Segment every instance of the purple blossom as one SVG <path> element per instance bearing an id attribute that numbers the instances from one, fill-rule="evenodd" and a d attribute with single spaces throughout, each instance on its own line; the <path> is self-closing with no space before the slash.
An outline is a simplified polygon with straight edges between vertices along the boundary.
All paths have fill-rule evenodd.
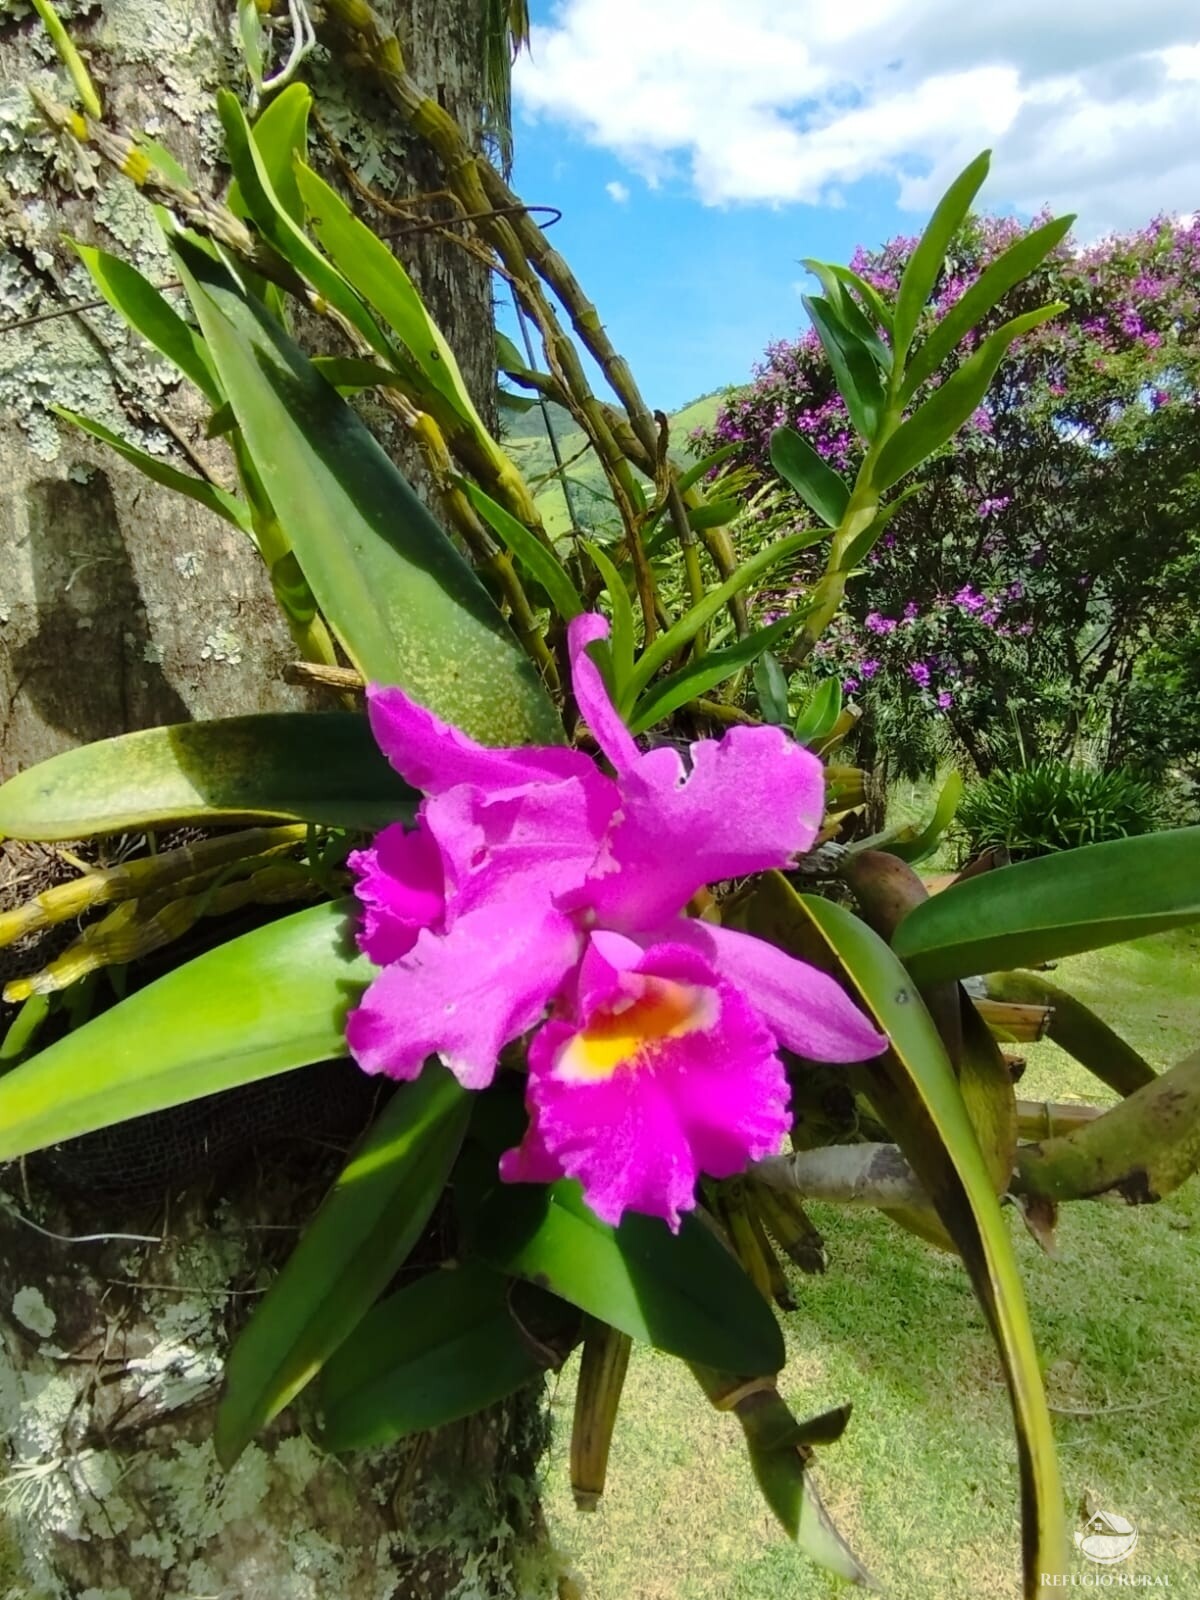
<path id="1" fill-rule="evenodd" d="M 928 664 L 920 660 L 909 664 L 907 668 L 909 675 L 920 688 L 924 689 L 929 686 L 931 673 Z"/>
<path id="2" fill-rule="evenodd" d="M 890 635 L 898 625 L 896 619 L 886 617 L 875 611 L 871 611 L 865 618 L 865 626 L 871 633 L 882 636 Z"/>
<path id="3" fill-rule="evenodd" d="M 981 501 L 978 508 L 978 514 L 982 519 L 1003 511 L 1012 503 L 1011 496 L 1004 495 L 995 497 L 986 498 Z"/>
<path id="4" fill-rule="evenodd" d="M 947 710 L 952 706 L 954 698 L 952 692 L 945 690 L 941 690 L 937 696 L 937 705 L 940 710 Z"/>

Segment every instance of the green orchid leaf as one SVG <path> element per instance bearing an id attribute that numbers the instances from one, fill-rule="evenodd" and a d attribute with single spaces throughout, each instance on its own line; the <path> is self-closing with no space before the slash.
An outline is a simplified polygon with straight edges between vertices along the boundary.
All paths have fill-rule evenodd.
<path id="1" fill-rule="evenodd" d="M 636 635 L 636 627 L 633 607 L 628 588 L 610 557 L 599 545 L 589 540 L 582 540 L 583 547 L 603 579 L 609 595 L 612 618 L 610 643 L 617 698 L 633 670 Z"/>
<path id="2" fill-rule="evenodd" d="M 327 382 L 344 394 L 354 393 L 370 387 L 394 385 L 397 375 L 395 371 L 368 360 L 354 357 L 318 357 L 313 358 L 313 366 Z"/>
<path id="3" fill-rule="evenodd" d="M 826 268 L 845 288 L 853 290 L 859 297 L 868 316 L 890 336 L 893 326 L 893 312 L 876 288 L 860 275 L 848 267 L 830 262 Z"/>
<path id="4" fill-rule="evenodd" d="M 1055 302 L 1014 318 L 991 334 L 967 360 L 963 362 L 895 432 L 880 451 L 873 477 L 874 487 L 881 493 L 930 457 L 954 435 L 980 405 L 1003 358 L 1014 342 L 1066 308 L 1064 302 Z"/>
<path id="5" fill-rule="evenodd" d="M 496 330 L 497 370 L 513 377 L 520 377 L 529 371 L 527 358 L 507 336 Z"/>
<path id="6" fill-rule="evenodd" d="M 237 423 L 232 407 L 226 402 L 222 402 L 209 416 L 205 429 L 205 439 L 212 439 L 229 435 L 236 429 Z"/>
<path id="7" fill-rule="evenodd" d="M 632 1337 L 683 1358 L 750 1375 L 776 1372 L 784 1362 L 783 1340 L 769 1306 L 729 1251 L 695 1215 L 686 1216 L 677 1236 L 659 1219 L 630 1212 L 617 1229 L 603 1222 L 584 1204 L 578 1184 L 563 1180 L 548 1187 L 523 1185 L 485 1190 L 475 1212 L 469 1237 L 472 1251 L 500 1271 L 528 1279 Z"/>
<path id="8" fill-rule="evenodd" d="M 836 678 L 828 678 L 818 685 L 799 712 L 793 727 L 793 735 L 797 742 L 810 748 L 821 744 L 829 737 L 842 713 L 843 697 L 841 682 Z"/>
<path id="9" fill-rule="evenodd" d="M 888 346 L 880 339 L 877 327 L 848 289 L 847 270 L 810 258 L 803 258 L 799 263 L 820 280 L 825 297 L 837 319 L 851 335 L 865 347 L 882 373 L 890 372 L 893 357 Z M 857 280 L 856 287 L 863 285 L 861 280 Z"/>
<path id="10" fill-rule="evenodd" d="M 688 522 L 693 531 L 700 532 L 713 528 L 726 526 L 736 518 L 744 508 L 743 503 L 736 499 L 713 500 L 687 508 Z"/>
<path id="11" fill-rule="evenodd" d="M 96 119 L 103 117 L 102 103 L 84 62 L 50 0 L 32 0 L 33 6 L 60 60 L 70 75 L 74 89 L 88 115 Z"/>
<path id="12" fill-rule="evenodd" d="M 399 685 L 442 718 L 483 740 L 498 744 L 553 743 L 562 739 L 561 724 L 532 664 L 525 658 L 474 574 L 355 412 L 318 373 L 281 328 L 211 259 L 181 239 L 174 247 L 201 326 L 256 470 L 319 607 L 367 681 Z"/>
<path id="13" fill-rule="evenodd" d="M 829 536 L 826 529 L 789 536 L 765 547 L 744 563 L 722 584 L 708 593 L 703 600 L 692 607 L 670 628 L 661 633 L 638 659 L 630 676 L 622 709 L 626 710 L 656 674 L 716 616 L 734 596 L 763 577 L 768 571 Z"/>
<path id="14" fill-rule="evenodd" d="M 391 345 L 351 286 L 306 235 L 275 188 L 271 167 L 258 145 L 237 98 L 226 90 L 218 91 L 217 108 L 225 136 L 226 150 L 245 212 L 277 252 L 324 298 L 328 301 L 385 360 L 391 359 Z M 184 249 L 184 240 L 174 239 L 173 248 Z M 194 242 L 189 248 L 194 257 L 199 251 Z M 198 264 L 192 270 L 203 277 Z M 204 324 L 193 301 L 202 329 Z M 208 272 L 214 271 L 210 258 Z"/>
<path id="15" fill-rule="evenodd" d="M 502 411 L 507 411 L 514 414 L 525 414 L 539 406 L 540 402 L 536 397 L 519 395 L 512 391 L 498 385 L 495 392 L 497 407 Z"/>
<path id="16" fill-rule="evenodd" d="M 228 1470 L 259 1430 L 289 1404 L 361 1322 L 418 1240 L 441 1194 L 463 1139 L 470 1113 L 470 1096 L 444 1067 L 430 1062 L 416 1081 L 402 1085 L 382 1111 L 308 1225 L 301 1240 L 232 1349 L 226 1368 L 225 1389 L 214 1428 L 217 1457 Z"/>
<path id="17" fill-rule="evenodd" d="M 850 497 L 849 487 L 807 441 L 793 429 L 783 426 L 772 433 L 770 441 L 770 460 L 774 468 L 828 528 L 838 528 L 846 513 Z"/>
<path id="18" fill-rule="evenodd" d="M 900 835 L 882 844 L 880 848 L 911 864 L 917 863 L 933 852 L 953 820 L 964 791 L 964 783 L 960 773 L 952 772 L 943 784 L 931 818 L 924 828 L 918 829 L 914 825 L 902 831 Z"/>
<path id="19" fill-rule="evenodd" d="M 320 1386 L 324 1447 L 336 1451 L 378 1446 L 461 1419 L 499 1401 L 542 1374 L 547 1367 L 509 1307 L 509 1280 L 478 1261 L 468 1261 L 459 1267 L 430 1273 L 385 1299 L 368 1314 L 323 1369 Z"/>
<path id="20" fill-rule="evenodd" d="M 298 227 L 304 226 L 304 207 L 295 173 L 296 162 L 306 157 L 308 142 L 308 122 L 312 104 L 312 92 L 302 83 L 294 81 L 273 97 L 254 122 L 250 131 L 272 191 L 285 212 Z M 239 215 L 252 215 L 242 196 L 236 179 L 225 202 Z"/>
<path id="21" fill-rule="evenodd" d="M 898 365 L 904 361 L 922 313 L 934 290 L 952 239 L 964 221 L 975 197 L 987 176 L 990 166 L 990 151 L 985 151 L 973 160 L 955 180 L 940 201 L 906 265 L 898 291 L 894 315 L 893 350 Z"/>
<path id="22" fill-rule="evenodd" d="M 182 188 L 190 187 L 191 177 L 168 148 L 145 134 L 141 134 L 136 141 L 137 148 L 147 159 L 152 166 L 156 168 L 174 184 Z M 169 231 L 173 231 L 175 226 L 165 208 L 156 206 L 154 210 L 156 218 L 169 222 Z"/>
<path id="23" fill-rule="evenodd" d="M 44 1049 L 0 1079 L 0 1162 L 86 1133 L 345 1053 L 344 1019 L 376 969 L 355 949 L 351 933 L 352 904 L 340 901 L 307 909 L 236 938 L 177 968 Z"/>
<path id="24" fill-rule="evenodd" d="M 779 874 L 760 879 L 760 905 L 751 907 L 747 925 L 811 960 L 815 951 L 822 963 L 845 974 L 854 992 L 890 1040 L 890 1049 L 873 1061 L 860 1064 L 852 1072 L 909 1161 L 964 1260 L 1004 1364 L 1014 1416 L 1021 1477 L 1025 1595 L 1033 1600 L 1042 1593 L 1040 1574 L 1060 1572 L 1065 1550 L 1061 1485 L 1039 1364 L 1012 1242 L 986 1160 L 942 1039 L 912 980 L 888 946 L 865 923 L 832 901 L 797 895 Z"/>
<path id="25" fill-rule="evenodd" d="M 803 621 L 803 613 L 798 611 L 765 627 L 754 631 L 732 645 L 706 653 L 653 685 L 637 702 L 629 721 L 631 732 L 640 733 L 697 697 L 705 694 L 754 662 L 785 639 Z"/>
<path id="26" fill-rule="evenodd" d="M 912 356 L 907 367 L 901 397 L 905 403 L 924 382 L 933 375 L 971 329 L 976 326 L 1010 289 L 1026 279 L 1068 234 L 1075 218 L 1069 215 L 1048 222 L 1017 241 L 990 265 L 942 318 Z"/>
<path id="27" fill-rule="evenodd" d="M 456 415 L 479 436 L 486 431 L 473 405 L 455 357 L 443 334 L 430 316 L 412 280 L 385 242 L 356 217 L 339 195 L 310 168 L 300 163 L 294 171 L 316 238 L 342 275 L 395 333 L 426 382 L 444 398 Z"/>
<path id="28" fill-rule="evenodd" d="M 168 302 L 163 294 L 129 263 L 101 249 L 69 239 L 103 298 L 139 333 L 201 391 L 213 405 L 218 405 L 222 397 L 201 339 Z"/>
<path id="29" fill-rule="evenodd" d="M 263 76 L 263 51 L 265 32 L 256 0 L 237 0 L 238 37 L 249 77 L 256 93 L 261 91 Z"/>
<path id="30" fill-rule="evenodd" d="M 373 832 L 411 813 L 418 797 L 404 784 L 377 749 L 365 716 L 347 712 L 263 714 L 142 730 L 68 750 L 20 773 L 0 787 L 0 835 L 21 839 L 70 840 L 191 823 L 218 825 L 290 820 Z"/>
<path id="31" fill-rule="evenodd" d="M 884 395 L 879 369 L 868 346 L 842 322 L 828 300 L 817 296 L 803 298 L 802 302 L 811 319 L 831 366 L 838 389 L 845 403 L 855 429 L 864 440 L 870 440 L 876 432 L 883 409 Z"/>
<path id="32" fill-rule="evenodd" d="M 60 999 L 59 995 L 34 992 L 24 1001 L 10 1023 L 0 1043 L 0 1074 L 7 1072 L 33 1052 L 36 1047 L 38 1037 Z"/>
<path id="33" fill-rule="evenodd" d="M 1009 1191 L 1015 1166 L 1018 1135 L 1017 1104 L 1012 1076 L 999 1047 L 987 1024 L 961 988 L 949 985 L 948 1003 L 958 1003 L 961 1041 L 958 1069 L 959 1087 L 995 1191 L 1001 1197 Z"/>
<path id="34" fill-rule="evenodd" d="M 771 651 L 767 649 L 755 662 L 754 683 L 760 710 L 765 721 L 775 726 L 787 726 L 790 720 L 790 711 L 788 699 L 788 679 L 778 659 Z"/>
<path id="35" fill-rule="evenodd" d="M 583 600 L 559 559 L 515 517 L 467 478 L 456 478 L 456 483 L 479 514 L 523 568 L 541 585 L 562 620 L 568 621 L 586 609 Z"/>
<path id="36" fill-rule="evenodd" d="M 1200 827 L 1190 827 L 1084 847 L 1011 865 L 955 884 L 913 909 L 897 929 L 892 946 L 919 983 L 1040 963 L 1200 921 Z"/>
<path id="37" fill-rule="evenodd" d="M 245 501 L 209 482 L 175 467 L 166 460 L 132 445 L 101 422 L 74 412 L 64 407 L 55 405 L 50 408 L 60 417 L 106 444 L 151 480 L 193 499 L 247 535 L 252 537 L 252 522 L 249 508 Z"/>
<path id="38" fill-rule="evenodd" d="M 719 447 L 694 463 L 681 473 L 678 480 L 678 488 L 682 493 L 691 488 L 710 472 L 727 460 L 738 454 L 742 446 L 734 441 Z"/>

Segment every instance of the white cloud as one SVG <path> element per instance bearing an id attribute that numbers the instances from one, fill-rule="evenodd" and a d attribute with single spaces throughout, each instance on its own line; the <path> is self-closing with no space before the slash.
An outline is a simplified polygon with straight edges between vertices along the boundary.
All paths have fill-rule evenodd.
<path id="1" fill-rule="evenodd" d="M 627 185 L 622 182 L 616 180 L 608 182 L 605 186 L 606 191 L 612 200 L 618 204 L 626 204 L 630 198 L 630 190 Z"/>
<path id="2" fill-rule="evenodd" d="M 704 203 L 833 203 L 839 187 L 870 176 L 895 182 L 901 206 L 925 210 L 948 177 L 986 144 L 997 151 L 987 200 L 1032 211 L 1044 203 L 1080 210 L 1085 234 L 1144 221 L 1155 210 L 1187 210 L 1200 195 L 1200 20 L 1194 0 L 1018 0 L 964 7 L 959 0 L 858 0 L 854 6 L 805 0 L 561 0 L 549 25 L 534 28 L 532 56 L 517 63 L 516 94 L 524 114 L 567 122 L 653 184 L 670 178 L 686 180 Z"/>

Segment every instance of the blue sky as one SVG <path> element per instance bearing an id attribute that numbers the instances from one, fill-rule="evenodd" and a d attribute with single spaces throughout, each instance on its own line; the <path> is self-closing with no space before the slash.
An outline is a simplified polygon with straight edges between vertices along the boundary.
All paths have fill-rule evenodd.
<path id="1" fill-rule="evenodd" d="M 798 262 L 803 256 L 845 261 L 860 240 L 880 241 L 913 222 L 897 210 L 891 185 L 863 183 L 846 206 L 705 206 L 694 197 L 684 179 L 667 180 L 656 190 L 649 189 L 614 158 L 561 127 L 543 121 L 518 128 L 513 184 L 525 202 L 557 204 L 564 214 L 551 236 L 598 309 L 619 352 L 627 357 L 650 405 L 671 410 L 719 386 L 744 381 L 768 341 L 796 331 L 805 321 L 799 293 L 815 287 Z M 629 192 L 629 200 L 615 202 L 605 187 L 621 183 Z"/>
<path id="2" fill-rule="evenodd" d="M 719 385 L 745 380 L 766 343 L 802 326 L 800 256 L 845 260 L 857 245 L 916 230 L 949 177 L 985 145 L 997 151 L 985 200 L 993 209 L 1031 213 L 1043 204 L 1079 212 L 1084 237 L 1141 224 L 1157 211 L 1189 212 L 1200 206 L 1200 9 L 1193 0 L 1019 0 L 967 11 L 955 0 L 858 0 L 852 9 L 806 0 L 533 0 L 533 57 L 519 61 L 515 76 L 516 188 L 525 200 L 564 209 L 552 236 L 594 301 L 651 404 L 671 409 Z"/>

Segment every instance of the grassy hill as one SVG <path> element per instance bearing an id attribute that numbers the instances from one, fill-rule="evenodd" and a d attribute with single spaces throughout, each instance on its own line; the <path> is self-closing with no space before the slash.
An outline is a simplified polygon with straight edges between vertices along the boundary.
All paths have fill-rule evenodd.
<path id="1" fill-rule="evenodd" d="M 560 480 L 554 475 L 554 460 L 542 410 L 536 406 L 524 412 L 502 412 L 502 443 L 528 482 L 535 485 L 544 480 L 535 495 L 548 532 L 555 538 L 572 526 Z M 569 412 L 551 402 L 548 411 L 568 481 L 576 516 L 585 525 L 603 528 L 608 521 L 616 522 L 602 468 Z M 688 437 L 695 428 L 712 425 L 726 390 L 718 390 L 695 400 L 669 416 L 672 459 L 685 463 L 693 459 Z"/>

